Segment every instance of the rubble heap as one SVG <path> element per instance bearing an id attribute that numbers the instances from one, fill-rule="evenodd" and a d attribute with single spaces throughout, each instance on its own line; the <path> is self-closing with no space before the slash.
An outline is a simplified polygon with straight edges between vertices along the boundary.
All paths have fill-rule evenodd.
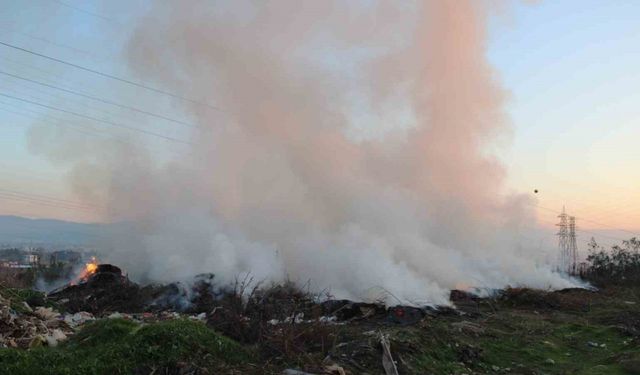
<path id="1" fill-rule="evenodd" d="M 143 312 L 153 299 L 165 289 L 161 287 L 150 286 L 142 287 L 128 279 L 117 266 L 106 264 L 99 264 L 92 273 L 88 275 L 78 283 L 65 286 L 48 294 L 48 298 L 63 306 L 67 311 L 74 312 L 86 311 L 96 315 L 102 315 L 114 312 Z"/>
<path id="2" fill-rule="evenodd" d="M 74 332 L 74 327 L 94 318 L 87 313 L 76 316 L 76 314 L 68 315 L 63 315 L 49 307 L 45 307 L 39 306 L 34 309 L 29 306 L 27 302 L 22 302 L 19 310 L 12 308 L 11 300 L 0 295 L 0 347 L 10 347 L 29 348 L 44 345 L 55 346 L 61 341 L 63 341 Z"/>

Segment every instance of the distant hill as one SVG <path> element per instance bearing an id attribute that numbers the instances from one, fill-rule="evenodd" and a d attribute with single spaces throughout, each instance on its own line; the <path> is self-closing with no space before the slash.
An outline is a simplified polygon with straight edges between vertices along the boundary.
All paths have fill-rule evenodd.
<path id="1" fill-rule="evenodd" d="M 89 224 L 49 219 L 32 219 L 15 216 L 4 216 L 0 215 L 0 244 L 20 244 L 31 243 L 35 245 L 89 245 L 95 243 L 100 237 L 104 236 L 105 232 L 112 225 L 108 224 Z"/>

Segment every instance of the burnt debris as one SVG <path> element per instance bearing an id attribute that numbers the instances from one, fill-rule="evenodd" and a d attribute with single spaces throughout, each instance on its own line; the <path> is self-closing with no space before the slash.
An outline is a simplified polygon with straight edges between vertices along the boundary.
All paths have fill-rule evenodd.
<path id="1" fill-rule="evenodd" d="M 244 336 L 236 331 L 240 325 L 251 331 L 259 331 L 253 324 L 277 326 L 282 323 L 297 323 L 314 321 L 333 322 L 369 321 L 383 324 L 414 325 L 428 315 L 434 315 L 439 310 L 432 307 L 394 306 L 388 307 L 381 303 L 367 303 L 333 299 L 303 291 L 290 282 L 279 285 L 264 286 L 247 279 L 225 286 L 217 285 L 214 274 L 201 274 L 186 282 L 176 282 L 165 285 L 155 285 L 141 286 L 127 278 L 119 267 L 109 264 L 98 264 L 94 271 L 84 279 L 49 293 L 48 298 L 60 304 L 69 312 L 85 311 L 98 315 L 107 315 L 114 312 L 133 313 L 168 311 L 195 314 L 206 313 L 209 325 L 223 332 L 235 330 L 234 336 Z M 251 337 L 235 337 L 246 342 Z"/>

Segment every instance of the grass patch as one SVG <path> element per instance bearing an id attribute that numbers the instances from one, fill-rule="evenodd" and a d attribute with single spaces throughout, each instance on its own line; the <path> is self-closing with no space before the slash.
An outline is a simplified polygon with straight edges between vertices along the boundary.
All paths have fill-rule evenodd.
<path id="1" fill-rule="evenodd" d="M 394 333 L 392 345 L 392 353 L 394 350 L 398 353 L 411 353 L 411 365 L 414 373 L 441 374 L 457 374 L 466 372 L 465 357 L 465 349 L 470 351 L 470 347 L 461 347 L 457 342 L 444 321 L 431 320 L 426 330 L 416 329 L 401 329 Z"/>
<path id="2" fill-rule="evenodd" d="M 534 311 L 510 310 L 501 310 L 485 319 L 474 321 L 464 317 L 439 318 L 428 320 L 421 329 L 415 327 L 397 332 L 393 335 L 392 352 L 394 344 L 397 352 L 406 358 L 406 353 L 411 353 L 407 367 L 408 373 L 451 374 L 475 373 L 484 374 L 556 374 L 619 375 L 640 373 L 640 349 L 637 338 L 625 334 L 618 327 L 599 323 L 593 317 L 601 315 L 598 310 L 590 314 L 556 312 L 544 315 Z M 481 329 L 459 329 L 461 321 L 474 324 Z"/>
<path id="3" fill-rule="evenodd" d="M 0 288 L 0 294 L 4 298 L 9 300 L 11 308 L 20 313 L 24 313 L 28 311 L 22 302 L 28 303 L 32 309 L 36 306 L 52 307 L 61 312 L 60 306 L 54 302 L 47 299 L 44 293 L 42 292 L 29 289 L 13 288 Z"/>
<path id="4" fill-rule="evenodd" d="M 475 340 L 475 344 L 483 348 L 483 363 L 490 367 L 511 368 L 513 373 L 526 373 L 533 369 L 549 374 L 626 374 L 619 362 L 620 357 L 632 349 L 626 343 L 626 338 L 616 329 L 604 326 L 597 326 L 581 323 L 570 323 L 545 320 L 531 316 L 526 319 L 517 319 L 514 315 L 503 319 L 515 319 L 508 322 L 495 322 L 495 327 L 513 326 L 514 332 L 493 331 L 493 335 Z M 637 352 L 636 346 L 633 351 Z"/>
<path id="5" fill-rule="evenodd" d="M 231 364 L 236 364 L 247 360 L 248 356 L 247 352 L 235 342 L 214 332 L 201 323 L 187 320 L 173 320 L 143 326 L 120 319 L 105 319 L 87 325 L 66 343 L 57 348 L 37 348 L 26 351 L 11 349 L 0 349 L 0 373 L 13 374 L 49 374 L 53 375 L 74 374 L 126 374 L 149 373 L 155 370 L 159 373 L 172 372 L 180 368 L 191 369 L 207 368 L 212 369 L 220 369 Z"/>

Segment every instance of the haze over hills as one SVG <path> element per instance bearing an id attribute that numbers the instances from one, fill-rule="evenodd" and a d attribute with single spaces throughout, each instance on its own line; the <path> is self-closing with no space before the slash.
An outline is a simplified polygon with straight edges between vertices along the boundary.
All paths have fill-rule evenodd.
<path id="1" fill-rule="evenodd" d="M 23 244 L 28 243 L 40 245 L 87 245 L 94 244 L 98 238 L 104 234 L 113 224 L 93 224 L 81 223 L 50 219 L 33 219 L 15 216 L 4 216 L 0 215 L 0 244 Z"/>

